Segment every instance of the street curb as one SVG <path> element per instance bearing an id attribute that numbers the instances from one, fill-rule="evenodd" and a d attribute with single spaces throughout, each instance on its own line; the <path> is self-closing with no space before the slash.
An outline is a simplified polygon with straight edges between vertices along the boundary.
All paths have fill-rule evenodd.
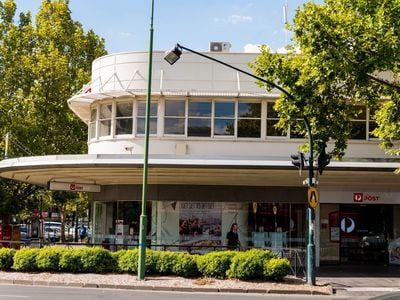
<path id="1" fill-rule="evenodd" d="M 39 286 L 62 287 L 92 288 L 122 289 L 129 290 L 141 290 L 164 291 L 187 292 L 217 293 L 243 293 L 266 294 L 286 294 L 309 295 L 333 295 L 334 291 L 327 293 L 316 291 L 297 290 L 261 289 L 230 288 L 195 287 L 173 287 L 153 286 L 149 286 L 141 285 L 143 286 L 129 285 L 107 284 L 79 283 L 80 282 L 68 282 L 46 281 L 2 279 L 0 279 L 0 284 L 24 285 Z"/>

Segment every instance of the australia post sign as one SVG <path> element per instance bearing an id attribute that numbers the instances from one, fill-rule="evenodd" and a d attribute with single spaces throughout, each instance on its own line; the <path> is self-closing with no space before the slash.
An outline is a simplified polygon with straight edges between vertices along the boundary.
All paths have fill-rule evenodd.
<path id="1" fill-rule="evenodd" d="M 380 197 L 378 194 L 368 193 L 356 192 L 354 193 L 353 194 L 353 202 L 360 203 L 368 203 L 374 202 L 378 203 L 380 199 Z"/>
<path id="2" fill-rule="evenodd" d="M 86 184 L 73 183 L 57 182 L 49 182 L 47 187 L 51 190 L 59 190 L 75 192 L 100 192 L 100 185 Z"/>

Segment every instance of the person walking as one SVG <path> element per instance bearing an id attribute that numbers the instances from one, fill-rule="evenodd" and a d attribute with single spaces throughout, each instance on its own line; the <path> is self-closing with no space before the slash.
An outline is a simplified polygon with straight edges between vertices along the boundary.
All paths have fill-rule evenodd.
<path id="1" fill-rule="evenodd" d="M 230 230 L 227 234 L 225 243 L 228 249 L 231 250 L 238 250 L 241 245 L 241 243 L 238 236 L 238 227 L 237 223 L 233 223 Z"/>

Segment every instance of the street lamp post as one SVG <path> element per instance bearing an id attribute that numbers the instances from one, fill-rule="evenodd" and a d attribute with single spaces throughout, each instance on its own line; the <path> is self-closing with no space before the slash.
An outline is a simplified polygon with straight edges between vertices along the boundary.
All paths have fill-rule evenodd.
<path id="1" fill-rule="evenodd" d="M 153 44 L 153 36 L 154 0 L 151 0 L 151 16 L 150 27 L 149 42 L 148 65 L 147 93 L 146 102 L 145 132 L 144 149 L 143 177 L 142 194 L 142 209 L 140 218 L 139 237 L 139 245 L 138 268 L 138 280 L 144 280 L 145 274 L 146 243 L 147 231 L 147 215 L 146 211 L 147 205 L 147 189 L 148 167 L 149 138 L 150 120 L 151 89 L 152 77 Z"/>
<path id="2" fill-rule="evenodd" d="M 264 83 L 277 89 L 292 99 L 296 98 L 282 87 L 271 81 L 265 79 L 231 65 L 212 57 L 183 46 L 177 43 L 174 48 L 167 52 L 164 58 L 169 64 L 173 65 L 179 59 L 182 54 L 182 49 L 218 63 L 254 78 Z M 309 229 L 307 251 L 307 282 L 311 285 L 315 285 L 315 254 L 314 231 L 315 209 L 309 206 L 308 207 L 308 213 Z M 303 118 L 307 130 L 309 141 L 309 168 L 308 183 L 307 183 L 309 190 L 314 185 L 313 154 L 313 138 L 307 117 L 304 116 Z"/>

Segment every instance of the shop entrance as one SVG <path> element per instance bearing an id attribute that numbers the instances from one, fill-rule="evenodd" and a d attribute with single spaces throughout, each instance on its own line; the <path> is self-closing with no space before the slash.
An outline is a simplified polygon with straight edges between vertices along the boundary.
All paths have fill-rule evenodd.
<path id="1" fill-rule="evenodd" d="M 393 236 L 393 207 L 390 205 L 340 205 L 338 224 L 340 231 L 340 263 L 359 263 L 378 264 L 383 264 L 387 263 L 387 253 L 388 239 Z"/>

